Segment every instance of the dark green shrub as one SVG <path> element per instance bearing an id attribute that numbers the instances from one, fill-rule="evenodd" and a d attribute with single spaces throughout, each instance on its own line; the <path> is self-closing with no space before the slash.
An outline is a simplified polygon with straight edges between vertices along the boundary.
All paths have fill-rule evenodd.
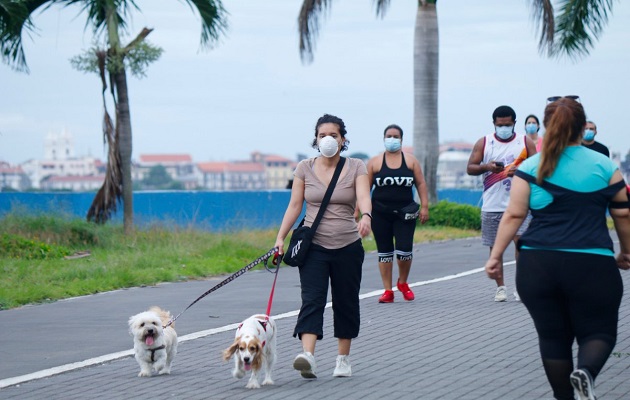
<path id="1" fill-rule="evenodd" d="M 477 207 L 465 204 L 454 203 L 446 201 L 441 201 L 429 207 L 429 221 L 424 225 L 433 226 L 446 226 L 464 229 L 468 229 L 481 230 L 481 211 L 479 207 Z"/>
<path id="2" fill-rule="evenodd" d="M 72 252 L 63 246 L 51 245 L 38 241 L 29 239 L 16 235 L 4 233 L 0 237 L 0 257 L 3 257 L 19 259 L 58 259 L 71 254 Z"/>
<path id="3" fill-rule="evenodd" d="M 103 227 L 78 218 L 60 214 L 29 214 L 16 212 L 8 214 L 0 218 L 0 233 L 5 233 L 18 236 L 39 242 L 70 247 L 98 246 L 103 244 L 103 238 L 108 236 L 114 228 L 110 227 Z"/>
<path id="4" fill-rule="evenodd" d="M 99 244 L 99 237 L 97 231 L 98 226 L 94 224 L 90 224 L 81 222 L 69 227 L 70 235 L 69 240 L 69 244 L 77 246 L 84 245 L 95 245 Z"/>

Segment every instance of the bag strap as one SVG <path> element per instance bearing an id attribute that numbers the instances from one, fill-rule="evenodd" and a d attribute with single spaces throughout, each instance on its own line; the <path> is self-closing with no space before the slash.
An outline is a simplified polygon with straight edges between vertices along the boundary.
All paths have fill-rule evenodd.
<path id="1" fill-rule="evenodd" d="M 320 208 L 316 217 L 311 227 L 313 233 L 315 232 L 322 218 L 326 208 L 329 202 L 337 182 L 346 159 L 345 157 L 341 157 L 337 165 L 334 173 L 321 204 Z"/>

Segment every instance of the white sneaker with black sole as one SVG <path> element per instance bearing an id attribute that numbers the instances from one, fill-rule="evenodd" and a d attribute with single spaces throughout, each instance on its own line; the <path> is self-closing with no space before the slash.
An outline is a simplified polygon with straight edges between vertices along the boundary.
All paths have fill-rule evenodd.
<path id="1" fill-rule="evenodd" d="M 596 400 L 594 393 L 593 386 L 594 386 L 592 377 L 588 371 L 581 369 L 577 369 L 570 374 L 570 381 L 579 399 L 580 400 Z"/>
<path id="2" fill-rule="evenodd" d="M 350 377 L 352 374 L 350 361 L 348 355 L 338 355 L 336 361 L 336 367 L 333 373 L 333 377 Z"/>
<path id="3" fill-rule="evenodd" d="M 294 360 L 293 365 L 294 369 L 298 370 L 303 378 L 309 379 L 313 379 L 317 378 L 315 370 L 316 370 L 316 364 L 314 356 L 309 352 L 304 352 L 299 354 L 298 354 Z"/>

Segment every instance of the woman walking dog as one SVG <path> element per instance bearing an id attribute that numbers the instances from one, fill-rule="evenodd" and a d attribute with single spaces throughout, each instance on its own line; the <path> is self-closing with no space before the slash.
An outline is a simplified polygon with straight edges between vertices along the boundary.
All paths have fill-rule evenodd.
<path id="1" fill-rule="evenodd" d="M 346 158 L 328 204 L 318 225 L 305 261 L 299 268 L 302 303 L 293 335 L 300 338 L 304 350 L 294 359 L 294 367 L 305 379 L 316 379 L 315 342 L 323 338 L 323 318 L 330 281 L 334 318 L 334 335 L 338 340 L 338 354 L 333 377 L 351 377 L 351 367 L 349 359 L 351 341 L 358 336 L 360 323 L 359 294 L 364 256 L 361 239 L 371 232 L 371 206 L 368 177 L 365 165 L 360 159 Z M 312 146 L 320 152 L 321 156 L 301 161 L 295 169 L 290 201 L 282 221 L 274 247 L 279 248 L 279 254 L 284 254 L 284 241 L 301 212 L 306 199 L 305 226 L 312 226 L 338 164 L 344 160 L 339 154 L 346 150 L 349 142 L 346 138 L 347 133 L 344 121 L 335 116 L 326 114 L 317 120 Z M 355 204 L 359 207 L 363 217 L 357 223 L 354 218 Z"/>

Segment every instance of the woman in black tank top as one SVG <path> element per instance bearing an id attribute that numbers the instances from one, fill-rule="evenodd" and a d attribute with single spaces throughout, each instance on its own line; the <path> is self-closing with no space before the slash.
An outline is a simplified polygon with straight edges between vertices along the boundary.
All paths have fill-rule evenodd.
<path id="1" fill-rule="evenodd" d="M 384 132 L 384 143 L 386 151 L 372 158 L 368 163 L 368 176 L 373 187 L 372 196 L 372 229 L 377 246 L 379 261 L 379 267 L 385 291 L 379 299 L 379 303 L 390 303 L 394 301 L 394 293 L 392 289 L 392 274 L 394 255 L 396 256 L 399 272 L 397 287 L 406 301 L 412 301 L 415 297 L 407 282 L 413 258 L 413 240 L 416 224 L 416 219 L 406 220 L 401 219 L 395 212 L 413 202 L 413 189 L 415 185 L 421 201 L 420 220 L 424 224 L 428 219 L 428 195 L 425 180 L 418 160 L 411 154 L 403 154 L 402 149 L 403 130 L 397 125 L 389 125 Z"/>

